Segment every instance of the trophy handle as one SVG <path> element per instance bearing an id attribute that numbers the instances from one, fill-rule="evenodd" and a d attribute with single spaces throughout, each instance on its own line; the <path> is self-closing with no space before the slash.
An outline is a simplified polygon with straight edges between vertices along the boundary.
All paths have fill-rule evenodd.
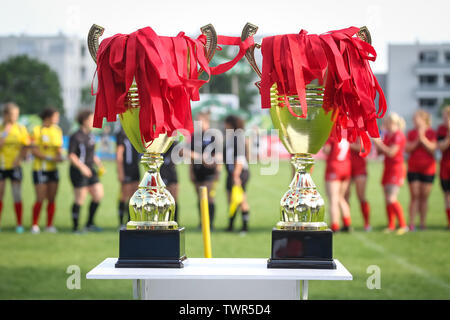
<path id="1" fill-rule="evenodd" d="M 103 35 L 104 31 L 104 28 L 98 25 L 94 24 L 93 24 L 90 29 L 88 34 L 87 41 L 88 49 L 92 58 L 93 58 L 94 62 L 97 63 L 97 53 L 99 46 L 99 38 Z"/>
<path id="2" fill-rule="evenodd" d="M 208 62 L 210 62 L 212 59 L 215 53 L 217 46 L 217 40 L 218 42 L 217 35 L 215 29 L 211 23 L 200 28 L 201 32 L 206 36 L 205 53 Z"/>
<path id="3" fill-rule="evenodd" d="M 217 46 L 217 34 L 212 24 L 209 24 L 202 27 L 201 31 L 206 37 L 205 53 L 208 62 L 211 61 L 215 53 Z M 97 24 L 93 24 L 90 29 L 88 34 L 87 41 L 88 49 L 93 60 L 97 63 L 97 53 L 99 46 L 99 39 L 103 34 L 105 29 Z"/>
<path id="4" fill-rule="evenodd" d="M 254 55 L 255 48 L 260 48 L 260 44 L 255 44 L 254 46 L 250 47 L 247 51 L 245 55 L 250 65 L 261 79 L 262 74 L 256 62 Z M 241 38 L 242 42 L 250 36 L 252 36 L 257 33 L 258 27 L 251 23 L 247 23 L 242 30 Z M 363 25 L 360 29 L 357 35 L 360 39 L 372 45 L 372 40 L 371 35 L 367 27 Z"/>
<path id="5" fill-rule="evenodd" d="M 261 71 L 256 62 L 254 55 L 255 48 L 260 48 L 260 44 L 255 44 L 249 48 L 245 54 L 245 56 L 250 65 L 261 79 L 262 75 Z M 242 41 L 246 40 L 249 37 L 255 35 L 259 27 L 251 23 L 247 23 L 244 27 L 242 31 L 241 38 Z"/>
<path id="6" fill-rule="evenodd" d="M 360 39 L 370 44 L 372 44 L 372 40 L 371 35 L 367 27 L 366 26 L 362 26 L 357 34 L 357 35 Z"/>

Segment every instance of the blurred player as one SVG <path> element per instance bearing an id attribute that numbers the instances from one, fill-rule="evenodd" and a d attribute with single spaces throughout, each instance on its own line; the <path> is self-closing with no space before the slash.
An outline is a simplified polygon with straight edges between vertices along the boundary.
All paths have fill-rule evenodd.
<path id="1" fill-rule="evenodd" d="M 100 160 L 95 154 L 95 137 L 91 132 L 93 125 L 93 112 L 86 110 L 82 110 L 77 117 L 77 121 L 80 126 L 79 130 L 74 133 L 70 138 L 69 146 L 70 174 L 71 181 L 74 188 L 74 196 L 75 200 L 72 208 L 73 232 L 78 233 L 79 217 L 80 208 L 84 202 L 88 191 L 92 199 L 89 208 L 89 217 L 86 226 L 86 231 L 101 231 L 101 229 L 94 224 L 94 217 L 100 202 L 104 194 L 103 185 L 99 182 L 98 171 L 104 171 L 103 166 Z M 94 167 L 97 166 L 98 170 Z"/>
<path id="2" fill-rule="evenodd" d="M 6 179 L 11 181 L 12 192 L 17 223 L 16 232 L 23 233 L 24 229 L 22 225 L 22 217 L 23 213 L 21 191 L 22 172 L 21 163 L 26 156 L 27 151 L 27 147 L 30 143 L 29 135 L 25 127 L 17 123 L 20 111 L 18 106 L 14 103 L 5 103 L 3 111 L 3 121 L 0 127 L 0 215 L 3 205 L 3 201 Z"/>
<path id="3" fill-rule="evenodd" d="M 244 191 L 243 199 L 240 205 L 240 209 L 242 213 L 242 232 L 244 233 L 248 231 L 249 214 L 250 207 L 247 201 L 247 196 L 245 192 L 249 178 L 248 153 L 248 148 L 247 141 L 244 134 L 244 129 L 245 125 L 243 120 L 236 116 L 230 115 L 225 120 L 226 137 L 223 155 L 227 173 L 226 187 L 229 206 L 231 203 L 231 194 L 233 186 L 241 186 Z M 239 207 L 229 216 L 229 224 L 227 231 L 233 231 L 233 223 Z"/>
<path id="4" fill-rule="evenodd" d="M 355 185 L 356 193 L 360 204 L 360 208 L 363 216 L 364 224 L 364 231 L 371 231 L 370 220 L 370 206 L 367 200 L 366 196 L 367 174 L 367 159 L 359 155 L 361 146 L 359 139 L 358 141 L 350 145 L 351 174 L 351 180 Z M 351 185 L 347 190 L 346 197 L 347 202 L 349 203 Z"/>
<path id="5" fill-rule="evenodd" d="M 174 149 L 177 142 L 173 142 L 173 143 L 166 153 L 163 154 L 164 161 L 160 169 L 160 174 L 163 181 L 166 186 L 167 190 L 171 193 L 175 201 L 175 206 L 174 221 L 178 222 L 178 218 L 179 206 L 177 201 L 178 199 L 178 177 L 175 164 L 172 158 L 172 153 Z"/>
<path id="6" fill-rule="evenodd" d="M 420 214 L 420 227 L 422 230 L 426 228 L 426 216 L 428 208 L 428 200 L 433 184 L 436 168 L 434 153 L 437 147 L 436 136 L 435 132 L 431 127 L 431 118 L 429 114 L 422 110 L 418 110 L 413 117 L 414 125 L 414 129 L 408 132 L 407 137 L 407 142 L 405 148 L 406 152 L 409 153 L 408 168 L 407 177 L 409 185 L 410 195 L 409 218 L 409 230 L 415 230 L 415 217 L 418 210 Z"/>
<path id="7" fill-rule="evenodd" d="M 215 211 L 215 187 L 219 177 L 221 166 L 217 160 L 220 155 L 212 149 L 211 152 L 204 152 L 207 147 L 215 142 L 215 137 L 211 136 L 205 135 L 206 130 L 210 129 L 209 113 L 202 112 L 198 114 L 196 120 L 200 122 L 201 137 L 200 139 L 196 138 L 199 134 L 193 134 L 191 142 L 191 158 L 192 162 L 190 168 L 190 174 L 191 180 L 194 184 L 197 192 L 199 204 L 198 206 L 200 211 L 200 186 L 206 186 L 208 191 L 208 198 L 210 221 L 210 226 L 213 230 Z M 198 227 L 201 228 L 201 222 Z"/>
<path id="8" fill-rule="evenodd" d="M 31 137 L 32 145 L 32 153 L 34 157 L 33 164 L 33 179 L 36 195 L 36 200 L 33 206 L 32 213 L 32 224 L 31 233 L 39 233 L 40 229 L 38 224 L 41 208 L 44 200 L 47 200 L 47 224 L 46 231 L 54 233 L 58 230 L 53 226 L 53 221 L 55 210 L 55 200 L 58 187 L 59 177 L 57 166 L 57 162 L 62 161 L 62 154 L 63 136 L 62 131 L 58 125 L 59 121 L 59 113 L 56 109 L 48 108 L 42 111 L 40 115 L 43 124 L 34 127 Z"/>
<path id="9" fill-rule="evenodd" d="M 327 155 L 325 178 L 327 194 L 329 199 L 329 203 L 331 223 L 331 230 L 335 232 L 339 231 L 339 219 L 342 218 L 343 222 L 343 227 L 340 231 L 349 232 L 351 229 L 351 223 L 350 208 L 345 196 L 349 187 L 351 175 L 350 146 L 349 142 L 343 137 L 339 143 L 334 137 L 330 137 L 323 148 L 323 152 Z"/>
<path id="10" fill-rule="evenodd" d="M 445 201 L 445 205 L 447 217 L 447 229 L 450 229 L 450 106 L 446 106 L 443 110 L 442 114 L 443 122 L 439 127 L 437 133 L 438 146 L 442 154 L 440 165 L 440 174 L 441 186 L 444 193 Z"/>
<path id="11" fill-rule="evenodd" d="M 405 221 L 402 207 L 397 197 L 400 189 L 404 182 L 405 175 L 404 152 L 406 141 L 403 131 L 405 126 L 404 120 L 397 113 L 391 113 L 385 120 L 385 125 L 386 132 L 383 139 L 374 139 L 373 141 L 379 152 L 384 155 L 384 169 L 382 183 L 384 191 L 388 221 L 388 226 L 385 232 L 391 232 L 395 230 L 395 216 L 398 219 L 399 227 L 397 234 L 401 235 L 407 232 L 408 228 Z"/>
<path id="12" fill-rule="evenodd" d="M 122 128 L 121 128 L 116 137 L 116 159 L 118 178 L 121 185 L 120 195 L 118 207 L 119 219 L 119 228 L 124 229 L 127 221 L 129 220 L 129 215 L 124 222 L 125 211 L 128 212 L 128 204 L 129 200 L 138 188 L 140 180 L 140 174 L 139 167 L 140 155 L 133 146 Z"/>

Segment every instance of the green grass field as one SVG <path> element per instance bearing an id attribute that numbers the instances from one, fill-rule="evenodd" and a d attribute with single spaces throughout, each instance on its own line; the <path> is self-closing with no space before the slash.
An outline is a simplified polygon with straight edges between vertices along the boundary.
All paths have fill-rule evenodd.
<path id="1" fill-rule="evenodd" d="M 105 198 L 100 207 L 95 223 L 104 228 L 104 232 L 75 235 L 70 233 L 71 222 L 70 211 L 73 197 L 66 164 L 60 167 L 61 182 L 57 202 L 56 223 L 59 233 L 32 235 L 29 231 L 31 220 L 31 209 L 34 199 L 31 177 L 31 168 L 28 164 L 24 166 L 24 182 L 23 186 L 25 234 L 15 234 L 15 220 L 9 186 L 5 199 L 1 221 L 0 244 L 0 299 L 132 299 L 132 281 L 86 280 L 84 275 L 105 258 L 118 256 L 117 201 L 119 186 L 116 179 L 115 163 L 106 163 L 108 173 L 101 179 L 105 186 Z M 450 299 L 450 256 L 449 249 L 450 231 L 445 230 L 446 222 L 442 195 L 437 179 L 431 195 L 427 230 L 399 236 L 382 232 L 386 222 L 384 204 L 380 183 L 382 164 L 374 161 L 369 167 L 369 184 L 367 193 L 372 209 L 372 219 L 373 231 L 369 233 L 362 231 L 362 220 L 356 197 L 352 196 L 351 203 L 354 232 L 350 234 L 335 234 L 334 239 L 334 257 L 340 260 L 353 275 L 354 281 L 311 281 L 310 286 L 310 299 Z M 248 188 L 249 201 L 251 206 L 250 232 L 244 237 L 237 232 L 232 234 L 222 231 L 227 225 L 227 209 L 223 174 L 217 191 L 216 230 L 212 235 L 212 245 L 213 257 L 251 257 L 268 258 L 270 249 L 271 229 L 278 220 L 278 204 L 289 183 L 291 172 L 289 162 L 281 162 L 279 173 L 275 176 L 262 176 L 258 165 L 251 166 L 251 178 Z M 202 235 L 197 229 L 198 221 L 197 202 L 193 188 L 188 178 L 187 166 L 179 165 L 178 170 L 180 181 L 180 224 L 186 227 L 186 248 L 188 257 L 203 257 Z M 81 289 L 70 290 L 66 288 L 67 268 L 71 265 L 79 265 L 82 273 Z M 369 275 L 366 271 L 372 264 L 381 268 L 381 290 L 369 290 L 365 284 Z M 314 169 L 313 178 L 325 198 L 323 174 L 325 164 L 319 161 Z M 406 213 L 409 197 L 406 185 L 401 191 L 400 199 Z M 83 224 L 87 217 L 87 201 L 81 212 Z M 45 225 L 46 215 L 44 206 L 41 216 L 41 226 Z M 236 221 L 239 230 L 240 217 Z"/>

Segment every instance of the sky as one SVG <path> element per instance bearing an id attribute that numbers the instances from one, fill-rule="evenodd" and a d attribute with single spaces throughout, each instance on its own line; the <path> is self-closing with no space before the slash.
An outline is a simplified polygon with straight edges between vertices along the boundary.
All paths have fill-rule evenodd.
<path id="1" fill-rule="evenodd" d="M 372 34 L 373 44 L 378 53 L 378 60 L 371 65 L 375 72 L 386 72 L 388 67 L 387 55 L 388 51 L 388 44 L 411 43 L 450 43 L 450 0 L 378 0 L 366 1 L 354 0 L 290 1 L 282 0 L 268 1 L 262 0 L 258 1 L 230 0 L 224 1 L 170 0 L 146 1 L 136 0 L 130 1 L 96 0 L 61 0 L 57 1 L 49 0 L 0 0 L 0 35 L 52 35 L 61 33 L 85 38 L 90 27 L 94 23 L 105 27 L 105 37 L 118 33 L 130 33 L 142 27 L 150 26 L 160 35 L 175 36 L 180 30 L 191 36 L 197 36 L 201 26 L 212 23 L 219 35 L 239 35 L 246 22 L 250 22 L 259 26 L 258 34 L 269 36 L 278 34 L 297 33 L 303 28 L 310 33 L 319 33 L 351 26 L 367 26 Z"/>

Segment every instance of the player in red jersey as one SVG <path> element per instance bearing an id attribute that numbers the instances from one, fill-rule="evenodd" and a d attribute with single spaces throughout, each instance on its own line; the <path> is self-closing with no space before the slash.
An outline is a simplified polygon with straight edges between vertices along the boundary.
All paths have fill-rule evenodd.
<path id="1" fill-rule="evenodd" d="M 358 141 L 350 145 L 351 174 L 351 180 L 355 185 L 356 192 L 359 202 L 364 221 L 364 228 L 367 232 L 371 230 L 370 221 L 370 206 L 367 200 L 366 196 L 367 174 L 367 168 L 366 159 L 359 155 L 361 147 L 361 144 L 358 138 Z M 347 202 L 349 203 L 350 193 L 350 185 L 347 190 L 346 197 Z"/>
<path id="2" fill-rule="evenodd" d="M 437 131 L 437 136 L 438 146 L 442 154 L 440 165 L 440 175 L 441 185 L 444 193 L 445 199 L 445 203 L 447 218 L 447 229 L 450 229 L 450 106 L 446 106 L 443 110 L 442 114 L 443 122 L 439 127 Z"/>
<path id="3" fill-rule="evenodd" d="M 404 120 L 397 113 L 392 113 L 386 118 L 384 126 L 387 131 L 383 139 L 374 139 L 373 141 L 378 151 L 384 155 L 384 169 L 382 183 L 384 191 L 388 221 L 388 226 L 385 232 L 392 232 L 395 228 L 395 217 L 397 217 L 399 223 L 399 227 L 397 234 L 401 235 L 407 232 L 408 228 L 405 221 L 402 207 L 397 198 L 400 188 L 403 184 L 405 176 L 404 151 L 406 140 L 405 136 L 402 132 L 405 126 Z"/>
<path id="4" fill-rule="evenodd" d="M 339 230 L 339 218 L 341 214 L 344 226 L 340 231 L 350 231 L 351 223 L 350 208 L 345 197 L 349 185 L 351 174 L 351 166 L 349 148 L 350 150 L 350 143 L 344 138 L 339 142 L 331 136 L 323 148 L 323 152 L 327 155 L 326 171 L 325 176 L 327 193 L 329 200 L 330 215 L 331 221 L 331 229 L 335 232 Z"/>
<path id="5" fill-rule="evenodd" d="M 405 150 L 409 155 L 407 177 L 410 191 L 409 222 L 409 230 L 415 230 L 414 222 L 417 211 L 420 213 L 420 229 L 425 229 L 425 224 L 428 205 L 428 200 L 433 184 L 436 168 L 434 153 L 437 146 L 436 139 L 436 135 L 434 131 L 431 127 L 431 119 L 429 114 L 422 110 L 418 110 L 413 117 L 414 125 L 414 129 L 408 132 Z"/>

